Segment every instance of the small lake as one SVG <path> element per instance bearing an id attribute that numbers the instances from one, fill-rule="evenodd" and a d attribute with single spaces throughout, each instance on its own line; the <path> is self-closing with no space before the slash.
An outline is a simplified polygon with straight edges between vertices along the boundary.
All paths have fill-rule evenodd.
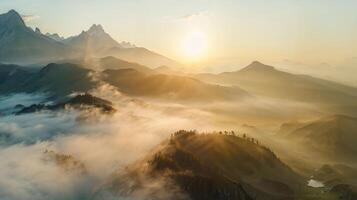
<path id="1" fill-rule="evenodd" d="M 324 187 L 325 186 L 323 182 L 317 180 L 311 179 L 309 180 L 307 185 L 311 187 L 318 188 Z"/>

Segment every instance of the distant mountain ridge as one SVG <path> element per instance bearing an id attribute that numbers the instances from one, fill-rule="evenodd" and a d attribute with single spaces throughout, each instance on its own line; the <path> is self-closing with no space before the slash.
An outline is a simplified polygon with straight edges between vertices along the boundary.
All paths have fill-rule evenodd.
<path id="1" fill-rule="evenodd" d="M 236 72 L 240 72 L 257 71 L 263 71 L 270 72 L 268 71 L 273 71 L 276 69 L 272 66 L 266 65 L 258 61 L 253 61 L 253 62 L 244 68 Z"/>
<path id="2" fill-rule="evenodd" d="M 90 75 L 93 71 L 74 64 L 59 64 L 51 63 L 40 69 L 30 71 L 23 67 L 17 66 L 14 70 L 15 65 L 0 65 L 0 69 L 5 69 L 0 71 L 0 75 L 4 78 L 0 85 L 0 93 L 3 94 L 19 93 L 23 92 L 28 93 L 47 93 L 52 96 L 60 98 L 75 92 L 86 92 L 96 87 L 98 83 L 92 80 Z"/>
<path id="3" fill-rule="evenodd" d="M 103 80 L 108 83 L 118 88 L 119 91 L 135 96 L 158 97 L 168 99 L 185 100 L 183 101 L 195 100 L 206 101 L 229 100 L 240 100 L 251 97 L 249 93 L 237 87 L 226 87 L 210 84 L 208 84 L 193 78 L 185 76 L 158 74 L 147 74 L 130 68 L 128 69 L 110 69 L 103 71 Z"/>
<path id="4" fill-rule="evenodd" d="M 78 35 L 67 38 L 63 38 L 57 34 L 44 34 L 37 28 L 33 30 L 26 25 L 20 14 L 13 10 L 11 10 L 7 13 L 0 15 L 0 62 L 18 64 L 25 64 L 46 63 L 55 62 L 59 60 L 86 59 L 110 56 L 115 56 L 122 59 L 153 67 L 157 67 L 162 65 L 179 66 L 179 63 L 166 57 L 141 47 L 137 47 L 129 42 L 118 42 L 112 38 L 109 34 L 104 31 L 103 27 L 99 24 L 94 24 L 87 31 L 83 31 Z"/>
<path id="5" fill-rule="evenodd" d="M 99 61 L 100 67 L 100 69 L 104 70 L 113 69 L 132 69 L 145 73 L 152 74 L 156 73 L 154 70 L 148 67 L 136 63 L 128 62 L 124 60 L 119 59 L 112 56 L 108 56 L 108 57 L 101 58 Z"/>
<path id="6" fill-rule="evenodd" d="M 29 61 L 37 62 L 45 60 L 57 59 L 61 59 L 63 57 L 69 57 L 76 54 L 71 49 L 65 46 L 65 45 L 39 33 L 26 26 L 20 15 L 14 10 L 11 10 L 7 13 L 0 15 L 0 61 L 4 62 L 13 63 L 26 63 Z"/>
<path id="7" fill-rule="evenodd" d="M 52 63 L 47 65 L 39 70 L 28 71 L 27 68 L 14 65 L 0 65 L 0 77 L 3 78 L 0 82 L 0 93 L 5 94 L 9 94 L 22 92 L 29 93 L 47 93 L 50 97 L 57 98 L 61 98 L 73 93 L 84 93 L 96 88 L 103 83 L 107 83 L 112 85 L 125 94 L 136 96 L 161 98 L 171 100 L 199 100 L 203 101 L 232 100 L 242 99 L 251 97 L 248 93 L 238 87 L 230 88 L 205 83 L 190 77 L 161 74 L 156 73 L 155 71 L 141 65 L 124 61 L 110 57 L 103 59 L 103 64 L 108 68 L 100 73 L 77 64 L 66 63 L 58 64 Z"/>
<path id="8" fill-rule="evenodd" d="M 350 115 L 357 116 L 357 107 L 356 103 L 357 99 L 357 88 L 326 80 L 305 75 L 293 74 L 275 69 L 274 67 L 255 61 L 244 68 L 233 72 L 226 72 L 218 74 L 207 74 L 209 73 L 193 75 L 195 78 L 207 82 L 216 84 L 231 85 L 236 85 L 249 92 L 256 95 L 266 97 L 299 102 L 310 103 L 327 106 L 334 112 L 341 111 Z"/>
<path id="9" fill-rule="evenodd" d="M 122 46 L 116 41 L 107 33 L 106 33 L 101 25 L 99 25 L 93 24 L 87 31 L 83 31 L 79 35 L 70 37 L 66 39 L 63 40 L 63 43 L 73 47 L 82 51 L 87 55 L 96 54 L 99 52 L 105 51 L 107 49 L 118 47 L 116 48 L 122 48 Z"/>
<path id="10" fill-rule="evenodd" d="M 45 34 L 47 37 L 51 37 L 50 38 L 55 40 L 58 41 L 63 41 L 65 38 L 56 33 L 50 34 L 52 33 L 47 33 Z"/>

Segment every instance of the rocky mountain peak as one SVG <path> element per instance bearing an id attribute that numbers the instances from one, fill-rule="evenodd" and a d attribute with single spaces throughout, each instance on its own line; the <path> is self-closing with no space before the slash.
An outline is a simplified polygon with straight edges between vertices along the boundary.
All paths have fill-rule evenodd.
<path id="1" fill-rule="evenodd" d="M 23 26 L 25 26 L 25 24 L 22 18 L 19 13 L 14 10 L 10 10 L 9 12 L 0 15 L 0 28 L 5 27 L 13 27 L 18 25 Z"/>
<path id="2" fill-rule="evenodd" d="M 41 30 L 37 27 L 36 26 L 35 31 L 36 33 L 41 34 L 42 34 Z"/>
<path id="3" fill-rule="evenodd" d="M 105 32 L 102 26 L 103 25 L 98 24 L 97 26 L 97 24 L 93 24 L 87 32 L 88 34 L 93 35 L 97 35 L 104 34 Z"/>

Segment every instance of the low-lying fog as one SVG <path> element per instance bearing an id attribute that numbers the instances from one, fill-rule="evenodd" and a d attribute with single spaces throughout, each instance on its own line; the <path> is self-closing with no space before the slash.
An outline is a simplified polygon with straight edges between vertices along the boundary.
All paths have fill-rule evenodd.
<path id="1" fill-rule="evenodd" d="M 273 100 L 260 100 L 249 102 L 239 102 L 229 103 L 225 102 L 206 104 L 193 104 L 187 105 L 157 102 L 134 99 L 125 96 L 109 86 L 104 85 L 90 93 L 96 96 L 110 100 L 118 111 L 111 115 L 105 115 L 95 111 L 78 111 L 69 109 L 57 112 L 48 111 L 19 115 L 11 114 L 17 104 L 28 106 L 34 103 L 46 102 L 46 95 L 36 95 L 20 94 L 0 98 L 0 110 L 2 114 L 0 124 L 0 199 L 18 200 L 23 199 L 84 199 L 89 197 L 102 182 L 116 170 L 120 169 L 144 156 L 156 145 L 165 139 L 172 133 L 181 129 L 191 130 L 195 129 L 203 132 L 217 130 L 236 130 L 250 133 L 265 143 L 271 145 L 279 144 L 277 148 L 270 147 L 279 152 L 285 152 L 285 146 L 271 138 L 281 122 L 317 115 L 313 108 L 305 104 L 286 102 L 277 102 Z M 70 155 L 84 164 L 87 171 L 85 175 L 65 170 L 55 162 L 46 161 L 45 150 L 63 154 Z"/>
<path id="2" fill-rule="evenodd" d="M 180 129 L 201 129 L 212 130 L 214 127 L 210 121 L 210 113 L 178 105 L 162 105 L 148 104 L 139 100 L 133 100 L 103 86 L 92 94 L 111 100 L 114 104 L 117 111 L 114 115 L 103 115 L 96 111 L 82 112 L 71 110 L 66 110 L 58 112 L 46 111 L 21 115 L 3 114 L 0 123 L 0 136 L 1 140 L 0 153 L 0 197 L 7 199 L 77 199 L 79 195 L 89 194 L 93 185 L 99 185 L 109 174 L 146 154 L 154 146 L 166 138 L 172 133 Z M 84 163 L 88 171 L 88 175 L 79 177 L 64 171 L 54 163 L 48 162 L 43 159 L 45 150 L 52 150 L 57 153 L 70 155 Z M 2 98 L 1 109 L 9 111 L 17 104 L 29 105 L 44 101 L 43 95 L 35 96 L 22 94 Z"/>

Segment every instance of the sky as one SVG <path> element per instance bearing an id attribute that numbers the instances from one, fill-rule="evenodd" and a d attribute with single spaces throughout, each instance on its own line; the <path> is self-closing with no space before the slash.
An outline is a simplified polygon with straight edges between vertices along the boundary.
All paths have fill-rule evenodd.
<path id="1" fill-rule="evenodd" d="M 257 60 L 268 63 L 302 66 L 329 66 L 352 65 L 357 62 L 357 0 L 352 0 L 0 0 L 0 12 L 4 13 L 11 9 L 15 9 L 26 17 L 27 24 L 32 27 L 38 27 L 44 32 L 58 33 L 66 37 L 78 34 L 83 30 L 87 29 L 93 24 L 102 24 L 105 30 L 118 41 L 128 41 L 155 51 L 184 63 L 194 66 L 217 67 L 228 69 Z"/>

